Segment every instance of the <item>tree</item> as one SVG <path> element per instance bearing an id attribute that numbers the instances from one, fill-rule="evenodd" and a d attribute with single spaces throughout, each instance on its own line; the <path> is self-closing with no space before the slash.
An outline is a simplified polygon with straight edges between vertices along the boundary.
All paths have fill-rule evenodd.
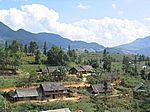
<path id="1" fill-rule="evenodd" d="M 51 48 L 47 53 L 47 60 L 50 65 L 58 66 L 65 65 L 66 65 L 66 61 L 68 61 L 66 57 L 65 53 L 62 49 L 61 47 L 57 46 L 52 46 Z"/>
<path id="2" fill-rule="evenodd" d="M 37 49 L 38 49 L 38 46 L 36 42 L 34 41 L 30 41 L 28 49 L 29 53 L 35 54 Z"/>
<path id="3" fill-rule="evenodd" d="M 5 41 L 5 48 L 4 49 L 5 51 L 8 50 L 8 41 Z"/>
<path id="4" fill-rule="evenodd" d="M 47 49 L 48 49 L 46 41 L 45 40 L 44 45 L 43 51 L 44 49 L 43 54 L 46 55 L 47 55 Z"/>
<path id="5" fill-rule="evenodd" d="M 77 57 L 78 57 L 76 52 L 73 48 L 73 50 L 68 50 L 67 53 L 69 57 L 71 62 L 76 62 L 77 61 Z"/>
<path id="6" fill-rule="evenodd" d="M 35 56 L 35 63 L 37 64 L 41 64 L 41 54 L 40 50 L 37 50 Z"/>
<path id="7" fill-rule="evenodd" d="M 146 73 L 145 75 L 145 70 L 143 68 L 140 72 L 141 78 L 145 80 L 146 79 L 145 77 Z"/>
<path id="8" fill-rule="evenodd" d="M 104 87 L 105 95 L 106 95 L 108 88 L 108 86 L 107 81 L 104 81 Z"/>
<path id="9" fill-rule="evenodd" d="M 125 57 L 124 55 L 122 63 L 123 64 L 122 69 L 125 73 L 131 73 L 131 69 L 132 69 L 131 65 L 131 61 L 130 61 L 129 57 Z"/>
<path id="10" fill-rule="evenodd" d="M 104 59 L 103 57 L 103 69 L 108 71 L 109 73 L 111 70 L 111 60 L 112 62 L 110 55 L 107 56 L 107 54 Z"/>
<path id="11" fill-rule="evenodd" d="M 28 51 L 28 47 L 26 43 L 24 46 L 24 53 L 26 53 L 27 55 Z"/>
<path id="12" fill-rule="evenodd" d="M 4 60 L 4 51 L 0 42 L 0 66 L 3 67 L 4 67 L 4 63 L 5 65 Z"/>
<path id="13" fill-rule="evenodd" d="M 21 51 L 21 43 L 20 45 L 19 41 L 15 40 L 13 40 L 10 46 L 11 53 L 15 54 L 16 53 L 19 51 Z"/>
<path id="14" fill-rule="evenodd" d="M 104 48 L 103 55 L 103 60 L 106 58 L 107 54 L 106 48 L 105 50 Z"/>
<path id="15" fill-rule="evenodd" d="M 0 95 L 0 112 L 11 112 L 11 108 L 10 104 L 4 97 Z"/>

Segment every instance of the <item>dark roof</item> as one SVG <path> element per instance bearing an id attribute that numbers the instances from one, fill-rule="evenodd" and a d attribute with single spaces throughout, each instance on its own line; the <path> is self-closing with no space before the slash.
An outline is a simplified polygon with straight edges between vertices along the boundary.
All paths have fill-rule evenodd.
<path id="1" fill-rule="evenodd" d="M 104 88 L 104 84 L 96 84 L 91 86 L 94 93 L 100 93 L 105 92 Z M 111 92 L 112 91 L 112 87 L 111 84 L 108 83 L 108 90 L 106 91 Z"/>
<path id="2" fill-rule="evenodd" d="M 55 71 L 55 70 L 59 68 L 59 66 L 48 66 L 47 69 L 49 73 L 51 73 Z"/>
<path id="3" fill-rule="evenodd" d="M 52 82 L 54 83 L 45 83 L 41 84 L 42 87 L 44 91 L 55 91 L 60 90 L 58 91 L 62 90 L 66 90 L 66 89 L 63 84 L 64 83 L 58 83 Z"/>
<path id="4" fill-rule="evenodd" d="M 86 71 L 88 72 L 92 72 L 93 67 L 89 65 L 84 65 L 80 67 L 82 68 Z"/>
<path id="5" fill-rule="evenodd" d="M 62 109 L 53 110 L 41 111 L 42 112 L 72 112 L 68 109 L 70 108 L 66 108 Z"/>
<path id="6" fill-rule="evenodd" d="M 83 68 L 79 67 L 74 67 L 71 69 L 74 69 L 78 72 L 84 72 L 85 70 Z"/>
<path id="7" fill-rule="evenodd" d="M 38 97 L 39 96 L 39 92 L 38 94 L 37 88 L 22 88 L 20 89 L 16 89 L 15 94 L 16 92 L 17 97 L 21 97 L 19 98 L 24 97 Z"/>

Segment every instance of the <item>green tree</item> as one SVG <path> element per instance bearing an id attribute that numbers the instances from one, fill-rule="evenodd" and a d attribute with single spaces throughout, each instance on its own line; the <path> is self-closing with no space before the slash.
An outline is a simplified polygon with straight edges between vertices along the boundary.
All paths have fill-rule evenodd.
<path id="1" fill-rule="evenodd" d="M 48 51 L 47 56 L 47 60 L 50 65 L 55 65 L 53 66 L 57 65 L 56 66 L 66 65 L 66 61 L 68 61 L 66 57 L 66 55 L 62 48 L 58 46 L 52 46 L 50 50 Z"/>
<path id="2" fill-rule="evenodd" d="M 143 68 L 140 72 L 141 78 L 145 80 L 146 78 L 146 74 L 144 69 Z"/>
<path id="3" fill-rule="evenodd" d="M 4 51 L 0 42 L 0 66 L 3 67 L 4 67 L 4 63 L 5 65 L 4 60 Z"/>
<path id="4" fill-rule="evenodd" d="M 107 81 L 104 81 L 104 87 L 105 95 L 106 95 L 108 88 L 108 86 Z"/>
<path id="5" fill-rule="evenodd" d="M 71 62 L 76 62 L 78 57 L 76 52 L 73 48 L 73 50 L 68 50 L 67 53 L 69 57 Z"/>
<path id="6" fill-rule="evenodd" d="M 10 104 L 4 97 L 0 95 L 0 112 L 11 112 L 11 108 Z"/>
<path id="7" fill-rule="evenodd" d="M 111 70 L 111 64 L 112 60 L 109 54 L 107 57 L 107 54 L 106 56 L 103 60 L 103 69 L 108 71 L 109 73 Z"/>
<path id="8" fill-rule="evenodd" d="M 28 47 L 26 43 L 24 46 L 24 53 L 26 53 L 27 55 L 28 51 Z"/>
<path id="9" fill-rule="evenodd" d="M 35 54 L 38 48 L 38 46 L 36 42 L 34 41 L 30 41 L 28 48 L 28 52 L 34 54 Z"/>
<path id="10" fill-rule="evenodd" d="M 37 64 L 41 64 L 41 54 L 40 50 L 37 50 L 35 56 L 35 63 Z"/>
<path id="11" fill-rule="evenodd" d="M 43 54 L 46 55 L 47 55 L 47 49 L 48 49 L 46 41 L 45 40 L 44 45 L 43 51 L 44 49 Z"/>

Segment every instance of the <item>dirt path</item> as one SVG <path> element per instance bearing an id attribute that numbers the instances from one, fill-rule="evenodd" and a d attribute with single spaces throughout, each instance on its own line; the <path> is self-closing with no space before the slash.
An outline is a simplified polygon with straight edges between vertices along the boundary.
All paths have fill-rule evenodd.
<path id="1" fill-rule="evenodd" d="M 91 85 L 89 84 L 81 83 L 77 84 L 73 83 L 75 84 L 64 84 L 65 87 L 89 87 Z"/>
<path id="2" fill-rule="evenodd" d="M 0 87 L 0 91 L 6 92 L 13 91 L 14 91 L 18 88 L 34 88 L 38 87 L 38 84 L 34 84 L 30 86 L 25 86 L 11 87 Z M 90 85 L 91 84 L 80 83 L 78 84 L 75 83 L 71 84 L 64 84 L 65 87 L 89 87 Z"/>

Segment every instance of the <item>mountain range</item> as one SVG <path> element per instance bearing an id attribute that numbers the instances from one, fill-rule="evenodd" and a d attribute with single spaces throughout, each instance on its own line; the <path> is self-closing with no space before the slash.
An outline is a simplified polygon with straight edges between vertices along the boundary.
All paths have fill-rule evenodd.
<path id="1" fill-rule="evenodd" d="M 13 30 L 1 22 L 0 23 L 0 42 L 1 40 L 3 44 L 6 39 L 9 43 L 10 42 L 13 40 L 18 40 L 23 44 L 28 44 L 32 39 L 32 41 L 36 41 L 38 44 L 40 49 L 44 48 L 43 47 L 44 42 L 46 41 L 49 48 L 50 47 L 54 45 L 57 45 L 62 47 L 65 49 L 67 49 L 69 45 L 72 49 L 77 49 L 84 50 L 86 49 L 92 51 L 102 51 L 105 47 L 94 42 L 90 43 L 89 43 L 82 41 L 73 41 L 69 39 L 63 37 L 57 34 L 49 33 L 41 32 L 43 33 L 32 33 L 23 29 L 20 29 L 16 31 Z M 140 38 L 130 43 L 114 47 L 109 48 L 105 48 L 107 49 L 108 52 L 126 54 L 143 54 L 147 56 L 150 56 L 150 36 L 148 36 L 144 38 Z"/>
<path id="2" fill-rule="evenodd" d="M 32 41 L 36 41 L 38 44 L 40 49 L 41 48 L 42 50 L 45 40 L 47 43 L 48 47 L 50 47 L 54 45 L 56 45 L 60 46 L 65 49 L 67 49 L 69 45 L 72 49 L 82 49 L 95 50 L 100 51 L 104 49 L 105 47 L 94 42 L 90 43 L 89 43 L 82 41 L 73 41 L 66 38 L 64 38 L 61 36 L 57 34 L 49 33 L 32 33 L 27 31 L 23 29 L 20 29 L 16 31 L 13 30 L 1 22 L 0 23 L 0 40 L 3 42 L 7 40 L 9 42 L 11 42 L 13 40 L 18 40 L 23 44 L 28 44 L 32 39 Z"/>

